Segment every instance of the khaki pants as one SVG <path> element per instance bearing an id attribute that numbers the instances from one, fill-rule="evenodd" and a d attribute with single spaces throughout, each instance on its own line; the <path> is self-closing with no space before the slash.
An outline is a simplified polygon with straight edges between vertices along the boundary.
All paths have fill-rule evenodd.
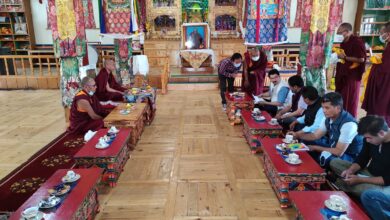
<path id="1" fill-rule="evenodd" d="M 382 186 L 366 183 L 362 183 L 354 185 L 349 185 L 340 177 L 342 172 L 350 167 L 352 164 L 351 162 L 339 159 L 333 159 L 330 163 L 330 167 L 333 172 L 338 176 L 339 176 L 336 181 L 335 183 L 337 187 L 339 187 L 340 190 L 351 193 L 356 196 L 360 197 L 363 192 L 368 189 L 378 188 L 382 188 Z M 368 176 L 372 176 L 366 168 L 365 168 L 357 172 L 360 174 Z"/>

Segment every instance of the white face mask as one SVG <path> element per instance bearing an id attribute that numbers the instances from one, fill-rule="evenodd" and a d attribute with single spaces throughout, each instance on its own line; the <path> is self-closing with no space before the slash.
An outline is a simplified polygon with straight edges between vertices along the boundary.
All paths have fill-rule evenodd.
<path id="1" fill-rule="evenodd" d="M 241 66 L 241 63 L 234 63 L 234 66 L 237 68 Z"/>
<path id="2" fill-rule="evenodd" d="M 336 35 L 335 37 L 335 41 L 338 42 L 343 42 L 344 38 L 344 36 L 342 35 Z"/>
<path id="3" fill-rule="evenodd" d="M 382 36 L 384 35 L 381 35 L 380 34 L 379 39 L 382 43 L 386 43 L 386 41 L 388 38 L 389 37 L 385 38 Z"/>
<path id="4" fill-rule="evenodd" d="M 88 95 L 93 96 L 95 92 L 94 91 L 90 91 L 89 90 Z"/>
<path id="5" fill-rule="evenodd" d="M 258 61 L 260 57 L 261 56 L 255 56 L 257 57 L 252 57 L 253 62 L 254 61 Z"/>

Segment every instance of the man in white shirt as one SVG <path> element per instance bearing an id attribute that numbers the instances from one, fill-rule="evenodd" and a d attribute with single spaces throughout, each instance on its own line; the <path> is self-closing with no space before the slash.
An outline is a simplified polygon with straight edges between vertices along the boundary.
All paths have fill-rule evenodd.
<path id="1" fill-rule="evenodd" d="M 263 98 L 268 97 L 272 100 L 268 101 L 261 101 L 255 104 L 262 110 L 267 111 L 274 118 L 277 112 L 277 111 L 281 109 L 286 102 L 288 101 L 288 97 L 292 95 L 292 94 L 287 84 L 281 79 L 279 71 L 275 69 L 273 69 L 269 71 L 268 76 L 270 78 L 271 84 L 268 92 L 260 94 L 259 97 Z"/>
<path id="2" fill-rule="evenodd" d="M 357 134 L 357 123 L 354 117 L 343 109 L 343 99 L 339 93 L 332 92 L 325 95 L 322 100 L 322 106 L 326 119 L 314 133 L 291 132 L 295 137 L 307 141 L 313 141 L 313 145 L 308 145 L 311 151 L 311 155 L 324 167 L 328 167 L 331 160 L 335 158 L 339 158 L 343 160 L 353 161 L 361 151 L 363 143 L 363 137 Z M 328 136 L 324 139 L 320 139 L 326 135 Z"/>

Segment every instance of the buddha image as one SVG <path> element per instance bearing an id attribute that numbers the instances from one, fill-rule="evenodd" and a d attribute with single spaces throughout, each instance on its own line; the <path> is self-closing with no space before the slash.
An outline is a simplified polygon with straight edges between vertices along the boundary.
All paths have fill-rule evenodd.
<path id="1" fill-rule="evenodd" d="M 203 49 L 205 48 L 204 41 L 204 29 L 201 27 L 188 27 L 187 30 L 187 40 L 185 44 L 187 50 L 188 49 Z"/>

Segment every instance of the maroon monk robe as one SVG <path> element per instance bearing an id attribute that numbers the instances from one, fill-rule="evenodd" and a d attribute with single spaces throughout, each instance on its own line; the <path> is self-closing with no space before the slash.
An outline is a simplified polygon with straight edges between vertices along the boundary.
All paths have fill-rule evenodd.
<path id="1" fill-rule="evenodd" d="M 388 43 L 383 53 L 382 60 L 381 64 L 372 65 L 371 72 L 368 79 L 366 87 L 364 99 L 362 104 L 362 108 L 366 110 L 368 115 L 377 115 L 385 117 L 387 123 L 390 127 L 390 91 L 389 87 L 390 83 L 390 43 Z"/>
<path id="2" fill-rule="evenodd" d="M 102 68 L 99 73 L 95 78 L 96 83 L 97 87 L 96 90 L 96 94 L 97 98 L 101 101 L 110 101 L 108 100 L 115 101 L 123 101 L 124 99 L 122 94 L 115 92 L 108 92 L 106 86 L 108 82 L 109 87 L 118 91 L 124 92 L 126 89 L 120 86 L 116 81 L 112 73 L 109 73 L 106 68 Z"/>
<path id="3" fill-rule="evenodd" d="M 345 110 L 355 117 L 357 116 L 357 111 L 359 100 L 360 81 L 365 70 L 365 63 L 361 63 L 356 67 L 352 69 L 349 67 L 354 63 L 347 61 L 343 64 L 338 62 L 336 69 L 336 75 L 335 79 L 336 91 L 342 95 Z M 358 37 L 351 35 L 348 40 L 341 43 L 340 46 L 344 51 L 347 57 L 364 58 L 366 61 L 366 52 L 364 42 Z"/>
<path id="4" fill-rule="evenodd" d="M 68 133 L 79 134 L 85 134 L 89 130 L 97 131 L 99 129 L 104 127 L 103 119 L 96 120 L 92 119 L 85 110 L 77 108 L 77 102 L 82 99 L 87 100 L 90 104 L 95 113 L 103 117 L 107 116 L 108 112 L 102 108 L 99 101 L 95 95 L 90 96 L 83 90 L 75 95 L 70 111 L 70 125 L 68 129 Z"/>
<path id="5" fill-rule="evenodd" d="M 264 92 L 263 91 L 264 83 L 266 75 L 267 58 L 266 54 L 264 52 L 260 51 L 260 57 L 258 61 L 253 61 L 250 56 L 249 52 L 245 52 L 244 55 L 245 62 L 247 66 L 248 79 L 245 78 L 245 74 L 242 74 L 242 91 L 244 91 L 250 94 L 259 95 Z M 245 88 L 245 81 L 248 80 L 250 85 L 248 88 Z"/>

